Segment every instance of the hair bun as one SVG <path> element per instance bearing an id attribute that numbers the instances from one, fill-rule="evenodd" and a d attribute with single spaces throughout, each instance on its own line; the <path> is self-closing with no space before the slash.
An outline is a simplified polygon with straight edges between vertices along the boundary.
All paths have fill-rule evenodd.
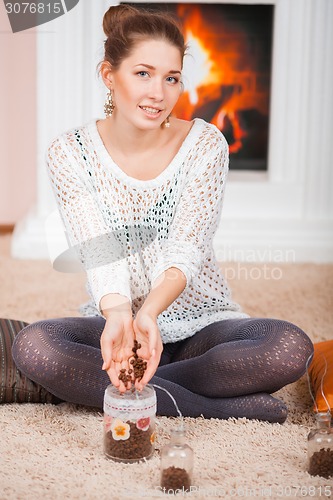
<path id="1" fill-rule="evenodd" d="M 119 24 L 122 21 L 126 18 L 134 16 L 139 13 L 138 9 L 128 5 L 123 4 L 115 6 L 111 6 L 105 13 L 103 19 L 103 29 L 106 36 L 108 37 L 112 34 L 114 30 Z"/>

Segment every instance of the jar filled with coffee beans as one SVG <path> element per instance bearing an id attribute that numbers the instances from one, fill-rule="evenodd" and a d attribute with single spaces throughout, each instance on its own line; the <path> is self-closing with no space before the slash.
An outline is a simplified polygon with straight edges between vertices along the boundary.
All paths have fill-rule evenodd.
<path id="1" fill-rule="evenodd" d="M 161 469 L 160 484 L 163 491 L 168 494 L 176 494 L 179 490 L 184 492 L 189 491 L 192 481 L 193 466 L 194 454 L 192 449 L 186 442 L 186 436 L 184 427 L 180 426 L 172 429 L 169 443 L 164 446 L 161 451 Z"/>
<path id="2" fill-rule="evenodd" d="M 104 452 L 107 457 L 119 462 L 132 463 L 150 458 L 154 453 L 156 405 L 156 394 L 154 388 L 148 384 L 139 392 L 134 387 L 124 393 L 120 393 L 111 383 L 105 391 L 104 400 Z"/>
<path id="3" fill-rule="evenodd" d="M 314 476 L 320 476 L 328 479 L 333 477 L 333 430 L 331 426 L 331 414 L 329 410 L 327 413 L 316 413 L 316 428 L 310 431 L 308 438 L 308 473 Z"/>

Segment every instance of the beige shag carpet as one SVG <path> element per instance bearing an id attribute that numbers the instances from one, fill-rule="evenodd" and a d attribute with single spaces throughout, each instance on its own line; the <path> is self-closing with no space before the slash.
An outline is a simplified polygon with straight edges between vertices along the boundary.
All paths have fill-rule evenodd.
<path id="1" fill-rule="evenodd" d="M 159 456 L 157 451 L 152 459 L 145 463 L 125 465 L 110 461 L 102 455 L 102 414 L 95 410 L 64 403 L 58 406 L 46 405 L 3 405 L 0 409 L 0 500 L 73 499 L 93 499 L 104 500 L 167 497 L 159 491 Z M 312 401 L 309 394 L 306 377 L 275 393 L 289 405 L 289 417 L 283 425 L 241 419 L 224 421 L 186 418 L 188 441 L 195 451 L 195 465 L 192 491 L 185 497 L 202 499 L 223 498 L 328 498 L 333 495 L 333 481 L 309 475 L 306 471 L 306 439 L 313 422 Z M 305 330 L 314 342 L 332 339 L 333 311 L 333 265 L 300 264 L 228 263 L 222 265 L 233 291 L 233 295 L 245 311 L 254 316 L 282 318 L 295 323 Z M 76 306 L 86 300 L 83 275 L 62 274 L 55 272 L 48 261 L 14 261 L 9 255 L 10 236 L 1 236 L 0 241 L 0 316 L 29 322 L 46 318 L 78 315 Z M 176 419 L 158 418 L 158 450 L 168 439 L 168 433 Z"/>

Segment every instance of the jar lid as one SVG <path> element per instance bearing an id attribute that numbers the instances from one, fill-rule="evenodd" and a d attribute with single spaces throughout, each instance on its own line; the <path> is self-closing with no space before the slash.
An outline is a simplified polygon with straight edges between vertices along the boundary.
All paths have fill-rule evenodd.
<path id="1" fill-rule="evenodd" d="M 156 393 L 153 387 L 148 384 L 144 387 L 142 391 L 127 391 L 124 393 L 120 393 L 119 390 L 111 384 L 105 389 L 104 402 L 104 412 L 109 415 L 112 415 L 119 412 L 125 412 L 129 415 L 135 417 L 139 414 L 143 414 L 147 416 L 153 416 L 156 412 Z"/>

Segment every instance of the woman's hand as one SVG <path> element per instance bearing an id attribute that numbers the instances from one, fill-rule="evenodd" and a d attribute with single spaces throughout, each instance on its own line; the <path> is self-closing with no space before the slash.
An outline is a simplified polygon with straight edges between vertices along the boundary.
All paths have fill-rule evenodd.
<path id="1" fill-rule="evenodd" d="M 142 390 L 143 388 L 153 376 L 159 364 L 163 346 L 159 330 L 157 324 L 157 317 L 145 310 L 144 305 L 138 312 L 133 322 L 133 327 L 136 340 L 142 345 L 138 350 L 138 354 L 143 360 L 147 361 L 147 367 L 144 375 L 140 382 L 136 379 L 135 386 L 138 390 Z"/>
<path id="2" fill-rule="evenodd" d="M 102 369 L 107 371 L 109 377 L 112 384 L 119 389 L 120 392 L 124 392 L 132 386 L 129 382 L 126 386 L 118 377 L 121 369 L 128 370 L 131 366 L 128 361 L 133 355 L 132 349 L 134 344 L 134 335 L 132 314 L 125 312 L 113 312 L 107 316 L 105 326 L 100 339 L 103 362 Z"/>

